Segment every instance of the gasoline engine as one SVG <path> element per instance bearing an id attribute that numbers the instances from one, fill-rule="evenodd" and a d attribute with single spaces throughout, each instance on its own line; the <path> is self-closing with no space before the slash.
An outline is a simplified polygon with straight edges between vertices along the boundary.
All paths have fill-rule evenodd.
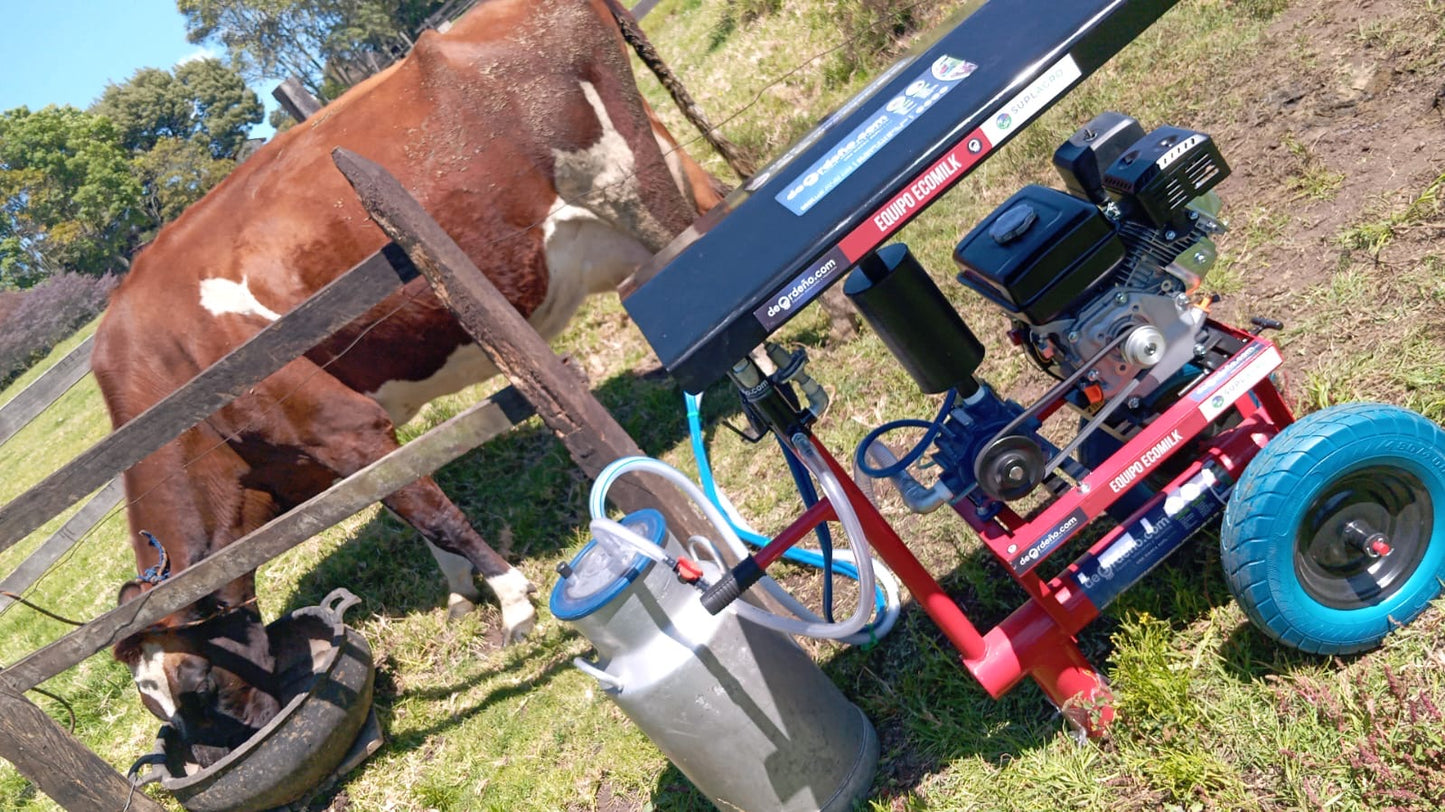
<path id="1" fill-rule="evenodd" d="M 955 250 L 959 281 L 1004 310 L 1014 320 L 1010 337 L 1040 368 L 1060 381 L 1055 393 L 1026 410 L 974 382 L 973 374 L 983 358 L 982 345 L 942 297 L 925 272 L 902 245 L 888 246 L 863 259 L 844 289 L 925 392 L 958 391 L 964 401 L 952 404 L 932 440 L 943 473 L 940 492 L 928 505 L 967 496 L 981 509 L 1024 497 L 1060 468 L 1077 480 L 1089 471 L 1074 459 L 1074 452 L 1116 448 L 1172 398 L 1179 388 L 1211 368 L 1207 305 L 1197 290 L 1217 257 L 1212 236 L 1223 230 L 1218 197 L 1210 190 L 1230 172 L 1213 139 L 1203 133 L 1165 125 L 1146 135 L 1136 119 L 1107 112 L 1090 121 L 1056 151 L 1053 159 L 1068 192 L 1032 185 L 1016 193 L 965 236 Z M 1055 448 L 1035 433 L 1041 418 L 1057 398 L 1064 398 L 1090 418 L 1067 448 Z M 896 475 L 898 466 L 874 468 L 865 456 L 860 446 L 859 465 L 866 472 Z"/>
<path id="2" fill-rule="evenodd" d="M 603 658 L 583 666 L 721 807 L 755 809 L 845 809 L 868 784 L 877 745 L 851 706 L 782 646 L 738 642 L 763 631 L 869 645 L 898 618 L 903 588 L 956 650 L 963 666 L 994 699 L 1030 678 L 1078 731 L 1100 734 L 1115 716 L 1109 683 L 1079 647 L 1077 636 L 1121 595 L 1221 515 L 1219 558 L 1235 601 L 1253 624 L 1283 644 L 1324 655 L 1365 651 L 1427 608 L 1445 582 L 1445 431 L 1419 414 L 1384 404 L 1345 404 L 1296 419 L 1274 381 L 1282 353 L 1263 332 L 1281 324 L 1259 317 L 1248 330 L 1215 320 L 1200 286 L 1217 260 L 1213 238 L 1223 230 L 1215 188 L 1230 170 L 1209 134 L 1169 125 L 1148 132 L 1129 116 L 1104 112 L 1075 132 L 1052 156 L 1064 190 L 1028 185 L 990 213 L 956 244 L 957 281 L 1001 309 L 1010 321 L 1009 337 L 1053 382 L 1027 406 L 1005 397 L 977 377 L 985 347 L 904 243 L 887 241 L 1145 27 L 1168 3 L 1133 0 L 1044 4 L 991 0 L 924 49 L 908 55 L 683 234 L 633 279 L 623 304 L 675 381 L 688 393 L 688 416 L 702 488 L 658 460 L 625 457 L 603 470 L 590 503 L 598 547 L 616 542 L 627 569 L 576 613 Z M 770 337 L 840 279 L 846 295 L 924 393 L 943 395 L 936 418 L 893 420 L 870 431 L 855 448 L 851 473 L 813 432 L 829 403 L 825 388 L 805 371 L 806 355 L 771 343 Z M 710 477 L 696 399 L 723 375 L 729 378 L 753 427 L 744 437 L 777 439 L 805 506 L 799 516 L 771 537 L 752 531 Z M 983 630 L 911 550 L 907 525 L 894 526 L 871 496 L 877 479 L 889 480 L 912 512 L 950 508 L 1026 597 L 1006 618 Z M 629 469 L 661 475 L 703 510 L 712 531 L 663 545 L 607 518 L 606 489 Z M 767 575 L 784 559 L 823 570 L 820 614 Z M 847 618 L 833 618 L 830 578 L 856 577 L 858 600 Z M 890 449 L 883 436 L 903 426 L 924 431 L 908 451 Z M 798 729 L 787 711 L 830 719 Z M 647 639 L 612 651 L 622 634 Z M 834 550 L 829 526 L 848 541 Z"/>

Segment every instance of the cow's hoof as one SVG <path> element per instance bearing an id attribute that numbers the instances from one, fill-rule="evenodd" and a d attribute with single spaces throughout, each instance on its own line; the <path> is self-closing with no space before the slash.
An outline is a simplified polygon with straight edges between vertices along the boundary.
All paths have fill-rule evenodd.
<path id="1" fill-rule="evenodd" d="M 538 589 L 519 571 L 514 568 L 499 576 L 486 579 L 489 586 L 497 596 L 501 609 L 505 645 L 522 640 L 529 634 L 535 625 L 536 611 L 530 596 L 536 593 Z"/>
<path id="2" fill-rule="evenodd" d="M 476 609 L 476 603 L 467 597 L 459 594 L 454 593 L 449 596 L 447 615 L 449 621 L 459 621 L 466 617 Z"/>
<path id="3" fill-rule="evenodd" d="M 525 607 L 517 607 L 525 610 L 525 615 L 521 612 L 512 613 L 511 617 L 505 607 L 503 613 L 504 645 L 510 645 L 523 640 L 530 634 L 535 625 L 536 612 L 529 602 Z"/>

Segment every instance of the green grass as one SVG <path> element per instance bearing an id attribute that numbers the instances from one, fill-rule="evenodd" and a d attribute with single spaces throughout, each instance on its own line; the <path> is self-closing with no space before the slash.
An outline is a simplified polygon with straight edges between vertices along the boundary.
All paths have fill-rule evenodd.
<path id="1" fill-rule="evenodd" d="M 1440 383 L 1445 380 L 1445 349 L 1437 313 L 1445 295 L 1441 272 L 1445 267 L 1445 256 L 1435 249 L 1427 234 L 1445 228 L 1445 214 L 1438 200 L 1445 177 L 1440 176 L 1418 191 L 1404 190 L 1397 194 L 1395 206 L 1378 202 L 1366 219 L 1343 230 L 1337 240 L 1342 249 L 1337 264 L 1321 282 L 1302 293 L 1306 313 L 1286 334 L 1286 344 L 1296 337 L 1310 335 L 1320 357 L 1305 373 L 1301 395 L 1305 408 L 1315 409 L 1342 402 L 1365 399 L 1398 402 L 1439 421 L 1445 418 L 1445 400 Z M 1398 236 L 1409 234 L 1420 229 L 1428 236 L 1416 243 L 1425 245 L 1397 261 L 1389 247 Z M 1387 341 L 1373 338 L 1384 333 Z"/>
<path id="2" fill-rule="evenodd" d="M 1340 235 L 1339 242 L 1345 249 L 1366 251 L 1373 257 L 1378 257 L 1381 251 L 1401 233 L 1438 217 L 1441 211 L 1442 187 L 1445 187 L 1445 174 L 1441 174 L 1423 190 L 1409 199 L 1403 206 L 1386 203 L 1374 207 L 1385 210 L 1383 214 L 1349 228 Z"/>
<path id="3" fill-rule="evenodd" d="M 1223 583 L 1216 538 L 1207 532 L 1125 595 L 1080 637 L 1083 648 L 1111 677 L 1121 715 L 1107 740 L 1076 744 L 1032 683 L 993 701 L 973 682 L 939 632 L 915 607 L 906 610 L 895 633 L 866 652 L 813 644 L 818 662 L 883 734 L 883 766 L 864 806 L 869 810 L 1285 810 L 1436 809 L 1441 802 L 1440 719 L 1424 703 L 1445 704 L 1441 614 L 1435 610 L 1370 654 L 1336 662 L 1279 648 L 1247 623 Z M 496 608 L 448 625 L 441 579 L 414 534 L 377 509 L 366 510 L 265 566 L 259 574 L 262 611 L 270 619 L 345 585 L 365 600 L 349 617 L 379 658 L 377 708 L 389 743 L 345 782 L 336 810 L 695 810 L 707 804 L 572 661 L 590 646 L 544 608 L 554 565 L 585 542 L 587 483 L 536 419 L 441 470 L 437 478 L 488 540 L 509 551 L 544 592 L 538 631 L 515 648 L 498 648 Z M 1080 123 L 1105 108 L 1129 112 L 1149 127 L 1166 122 L 1204 128 L 1248 113 L 1245 95 L 1217 93 L 1217 79 L 1260 53 L 1262 33 L 1286 3 L 1197 0 L 1185 2 L 906 230 L 904 237 L 989 348 L 984 375 L 1004 393 L 1039 393 L 1040 377 L 1002 337 L 1006 320 L 952 282 L 951 248 L 962 233 L 1023 183 L 1054 183 L 1048 153 Z M 757 156 L 771 156 L 852 93 L 915 35 L 888 22 L 872 40 L 867 9 L 897 12 L 905 4 L 848 0 L 666 0 L 644 20 L 650 35 L 715 122 Z M 1445 261 L 1437 250 L 1391 264 L 1408 238 L 1439 219 L 1437 180 L 1373 205 L 1350 228 L 1387 224 L 1393 235 L 1378 253 L 1342 240 L 1338 263 L 1317 270 L 1281 314 L 1287 368 L 1304 411 L 1360 397 L 1400 403 L 1445 420 L 1445 340 L 1437 314 L 1445 299 Z M 554 345 L 585 368 L 597 395 L 648 452 L 692 473 L 680 394 L 664 377 L 638 373 L 656 363 L 616 300 L 599 298 Z M 790 322 L 779 338 L 809 349 L 812 374 L 829 389 L 834 404 L 817 431 L 840 454 L 883 420 L 930 416 L 935 408 L 874 336 L 830 344 L 826 319 L 816 307 Z M 916 554 L 983 627 L 999 621 L 1022 597 L 955 517 L 907 515 L 886 495 L 883 503 Z M 709 390 L 702 406 L 718 483 L 764 533 L 781 529 L 799 510 L 775 448 L 747 444 L 717 422 L 741 423 L 733 394 L 720 385 Z M 138 704 L 127 673 L 102 653 L 45 686 L 75 704 L 80 739 L 120 769 L 149 747 L 157 723 Z M 37 424 L 0 449 L 0 501 L 11 498 L 104 434 L 106 421 L 94 383 L 87 378 Z M 98 528 L 33 595 L 62 614 L 91 618 L 110 607 L 118 583 L 133 574 L 121 516 Z M 1295 230 L 1293 215 L 1230 193 L 1221 189 L 1233 226 L 1208 284 L 1212 290 L 1249 302 L 1274 272 L 1263 259 Z M 0 662 L 10 662 L 66 629 L 16 608 L 0 616 Z M 1439 53 L 1411 47 L 1410 25 L 1391 21 L 1362 29 L 1362 41 L 1438 66 Z M 0 764 L 0 808 L 30 811 L 56 808 L 9 767 Z M 1337 204 L 1309 149 L 1286 144 L 1304 199 Z M 413 438 L 492 389 L 493 383 L 432 404 L 401 434 Z M 925 2 L 909 6 L 914 31 L 943 18 L 956 4 Z M 675 134 L 691 133 L 649 79 L 643 87 Z M 8 572 L 47 532 L 0 556 Z M 1329 60 L 1314 43 L 1294 43 L 1300 59 Z M 839 56 L 843 36 L 857 36 L 862 46 Z M 726 167 L 706 153 L 707 166 L 727 178 Z M 65 714 L 46 698 L 35 699 L 59 719 Z M 1424 1 L 1410 19 L 1433 19 Z"/>
<path id="4" fill-rule="evenodd" d="M 1296 168 L 1287 181 L 1288 188 L 1295 192 L 1297 197 L 1318 200 L 1331 200 L 1339 190 L 1345 178 L 1345 174 L 1328 168 L 1310 151 L 1309 147 L 1300 141 L 1293 135 L 1288 135 L 1283 144 L 1296 162 Z"/>

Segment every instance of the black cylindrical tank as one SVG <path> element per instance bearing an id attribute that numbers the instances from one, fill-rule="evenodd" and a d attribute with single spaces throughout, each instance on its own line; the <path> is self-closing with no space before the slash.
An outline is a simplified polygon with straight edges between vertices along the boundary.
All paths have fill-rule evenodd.
<path id="1" fill-rule="evenodd" d="M 965 397 L 973 394 L 979 387 L 973 375 L 984 359 L 985 349 L 904 243 L 894 243 L 870 253 L 861 260 L 845 282 L 844 292 L 924 392 L 932 395 L 955 387 Z"/>

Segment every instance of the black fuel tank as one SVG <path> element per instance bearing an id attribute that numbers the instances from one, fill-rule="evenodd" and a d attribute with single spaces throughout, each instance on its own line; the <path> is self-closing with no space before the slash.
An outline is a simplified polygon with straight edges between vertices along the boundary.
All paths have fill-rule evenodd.
<path id="1" fill-rule="evenodd" d="M 1050 322 L 1070 307 L 1087 290 L 1114 269 L 1124 256 L 1126 248 L 1111 224 L 1092 203 L 1056 190 L 1034 185 L 1023 188 L 975 227 L 957 246 L 953 256 L 961 270 L 959 281 L 1034 325 Z"/>

